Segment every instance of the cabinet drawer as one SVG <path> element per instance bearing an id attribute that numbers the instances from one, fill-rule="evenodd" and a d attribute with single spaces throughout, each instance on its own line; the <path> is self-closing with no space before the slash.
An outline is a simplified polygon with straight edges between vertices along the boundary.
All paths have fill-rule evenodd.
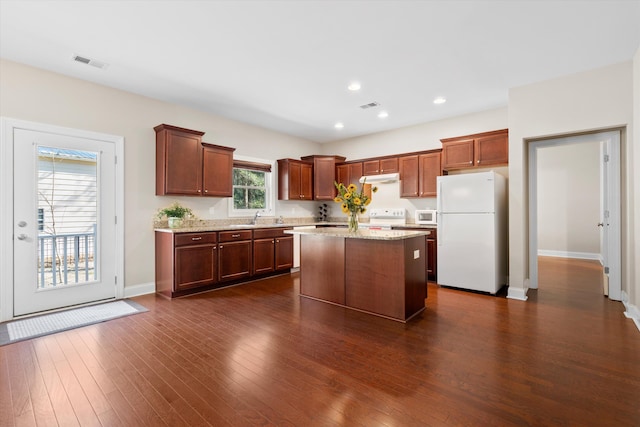
<path id="1" fill-rule="evenodd" d="M 201 233 L 181 233 L 175 235 L 175 246 L 181 246 L 197 244 L 213 243 L 217 243 L 217 233 L 213 232 L 205 232 Z"/>
<path id="2" fill-rule="evenodd" d="M 238 230 L 236 231 L 227 231 L 219 232 L 219 242 L 227 242 L 243 240 L 248 240 L 252 239 L 252 235 L 253 231 L 251 230 Z"/>
<path id="3" fill-rule="evenodd" d="M 291 230 L 291 228 L 271 228 L 269 229 L 258 229 L 253 231 L 254 235 L 253 234 L 254 239 L 271 238 L 288 236 L 283 232 L 286 230 Z"/>

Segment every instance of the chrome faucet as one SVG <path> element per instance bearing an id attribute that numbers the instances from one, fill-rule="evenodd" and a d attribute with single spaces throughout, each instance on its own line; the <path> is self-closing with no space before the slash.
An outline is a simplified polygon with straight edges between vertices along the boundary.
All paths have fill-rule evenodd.
<path id="1" fill-rule="evenodd" d="M 252 225 L 256 225 L 257 222 L 257 218 L 260 217 L 260 213 L 261 212 L 257 211 L 254 216 L 251 222 Z"/>

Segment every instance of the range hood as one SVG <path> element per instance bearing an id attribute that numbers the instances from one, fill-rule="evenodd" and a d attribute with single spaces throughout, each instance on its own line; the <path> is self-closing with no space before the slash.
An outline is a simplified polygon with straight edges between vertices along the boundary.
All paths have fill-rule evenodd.
<path id="1" fill-rule="evenodd" d="M 359 180 L 360 184 L 366 181 L 367 184 L 384 183 L 397 182 L 399 179 L 399 173 L 387 173 L 389 174 L 370 175 L 366 176 L 362 176 Z"/>

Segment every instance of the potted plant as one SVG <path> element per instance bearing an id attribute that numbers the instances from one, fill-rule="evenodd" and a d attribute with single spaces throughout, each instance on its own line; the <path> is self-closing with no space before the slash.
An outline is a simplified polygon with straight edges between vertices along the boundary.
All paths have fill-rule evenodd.
<path id="1" fill-rule="evenodd" d="M 173 204 L 168 207 L 159 210 L 157 214 L 158 219 L 167 218 L 169 228 L 178 228 L 182 226 L 182 222 L 185 217 L 192 217 L 193 215 L 191 209 L 186 207 L 181 206 L 178 202 L 174 202 Z"/>

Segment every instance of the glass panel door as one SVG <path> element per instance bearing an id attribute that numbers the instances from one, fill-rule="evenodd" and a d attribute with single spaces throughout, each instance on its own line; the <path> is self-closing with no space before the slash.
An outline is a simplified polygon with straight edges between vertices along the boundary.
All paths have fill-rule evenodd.
<path id="1" fill-rule="evenodd" d="M 14 141 L 14 316 L 107 299 L 115 297 L 115 147 L 113 143 L 71 136 L 24 130 L 16 130 Z"/>

